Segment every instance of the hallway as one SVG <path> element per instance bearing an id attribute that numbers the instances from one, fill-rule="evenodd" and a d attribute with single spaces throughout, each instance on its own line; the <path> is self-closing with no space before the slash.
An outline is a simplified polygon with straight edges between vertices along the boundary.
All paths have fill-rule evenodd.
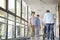
<path id="1" fill-rule="evenodd" d="M 31 36 L 32 30 L 30 22 L 31 15 L 32 11 L 35 12 L 35 18 L 36 16 L 36 15 L 40 15 L 39 19 L 40 19 L 41 23 L 41 27 L 40 25 L 41 29 L 39 31 L 39 40 L 47 40 L 44 33 L 45 29 L 44 31 L 45 26 L 43 24 L 43 19 L 46 12 L 46 10 L 50 10 L 50 11 L 54 16 L 55 20 L 54 31 L 54 40 L 60 40 L 60 0 L 0 0 L 0 40 L 38 40 L 38 36 L 37 38 L 35 33 L 35 36 L 32 38 Z"/>

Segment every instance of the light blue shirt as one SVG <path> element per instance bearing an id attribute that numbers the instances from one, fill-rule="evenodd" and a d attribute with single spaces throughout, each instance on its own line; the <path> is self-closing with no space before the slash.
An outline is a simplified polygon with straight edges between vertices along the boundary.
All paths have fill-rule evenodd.
<path id="1" fill-rule="evenodd" d="M 37 18 L 36 21 L 36 26 L 39 27 L 40 27 L 40 19 Z"/>
<path id="2" fill-rule="evenodd" d="M 49 23 L 54 23 L 54 15 L 50 13 L 45 13 L 44 18 L 43 20 L 44 24 Z"/>

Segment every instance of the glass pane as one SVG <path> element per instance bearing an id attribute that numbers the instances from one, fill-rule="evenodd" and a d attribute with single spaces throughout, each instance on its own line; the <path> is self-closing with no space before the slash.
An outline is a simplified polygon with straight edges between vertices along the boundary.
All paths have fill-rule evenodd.
<path id="1" fill-rule="evenodd" d="M 16 23 L 16 37 L 20 37 L 20 24 L 18 23 Z"/>
<path id="2" fill-rule="evenodd" d="M 8 21 L 8 25 L 14 25 L 14 22 L 9 20 Z"/>
<path id="3" fill-rule="evenodd" d="M 5 39 L 6 35 L 6 19 L 3 19 L 7 17 L 6 16 L 7 12 L 6 14 L 5 12 L 0 10 L 0 17 L 1 15 L 0 20 L 0 39 Z"/>
<path id="4" fill-rule="evenodd" d="M 6 24 L 0 23 L 0 39 L 5 39 L 6 35 Z"/>
<path id="5" fill-rule="evenodd" d="M 16 17 L 16 22 L 20 23 L 20 18 Z"/>
<path id="6" fill-rule="evenodd" d="M 17 0 L 17 15 L 20 16 L 21 12 L 21 0 Z"/>
<path id="7" fill-rule="evenodd" d="M 0 16 L 1 16 L 6 18 L 7 14 L 7 13 L 1 10 L 0 11 Z"/>
<path id="8" fill-rule="evenodd" d="M 27 21 L 27 6 L 25 2 L 23 0 L 22 3 L 22 18 L 26 19 Z"/>
<path id="9" fill-rule="evenodd" d="M 9 10 L 13 12 L 14 14 L 15 12 L 15 0 L 8 0 L 8 6 Z"/>
<path id="10" fill-rule="evenodd" d="M 25 37 L 27 37 L 28 29 L 26 25 L 25 28 Z"/>
<path id="11" fill-rule="evenodd" d="M 24 37 L 24 25 L 21 25 L 20 32 L 20 37 Z"/>
<path id="12" fill-rule="evenodd" d="M 5 0 L 0 0 L 0 7 L 5 8 Z"/>
<path id="13" fill-rule="evenodd" d="M 24 20 L 22 20 L 22 24 L 24 24 Z"/>
<path id="14" fill-rule="evenodd" d="M 0 23 L 6 23 L 6 19 L 0 18 Z"/>
<path id="15" fill-rule="evenodd" d="M 13 20 L 14 22 L 15 18 L 13 15 L 9 14 L 8 19 Z"/>
<path id="16" fill-rule="evenodd" d="M 15 28 L 14 23 L 16 22 L 9 21 L 8 19 L 8 39 L 11 38 L 15 37 L 14 36 L 14 26 Z"/>

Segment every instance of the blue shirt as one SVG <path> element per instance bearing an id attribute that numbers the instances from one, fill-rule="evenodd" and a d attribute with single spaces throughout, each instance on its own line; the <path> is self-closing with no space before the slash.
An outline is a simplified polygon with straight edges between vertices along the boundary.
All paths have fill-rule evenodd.
<path id="1" fill-rule="evenodd" d="M 40 27 L 40 19 L 37 18 L 36 21 L 36 26 L 39 27 Z"/>

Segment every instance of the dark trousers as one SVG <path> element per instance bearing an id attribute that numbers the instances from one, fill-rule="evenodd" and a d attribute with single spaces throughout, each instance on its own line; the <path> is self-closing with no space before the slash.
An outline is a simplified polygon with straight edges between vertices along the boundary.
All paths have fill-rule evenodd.
<path id="1" fill-rule="evenodd" d="M 46 36 L 49 40 L 49 38 L 52 40 L 54 36 L 54 23 L 50 24 L 46 24 L 45 27 L 46 32 Z"/>

